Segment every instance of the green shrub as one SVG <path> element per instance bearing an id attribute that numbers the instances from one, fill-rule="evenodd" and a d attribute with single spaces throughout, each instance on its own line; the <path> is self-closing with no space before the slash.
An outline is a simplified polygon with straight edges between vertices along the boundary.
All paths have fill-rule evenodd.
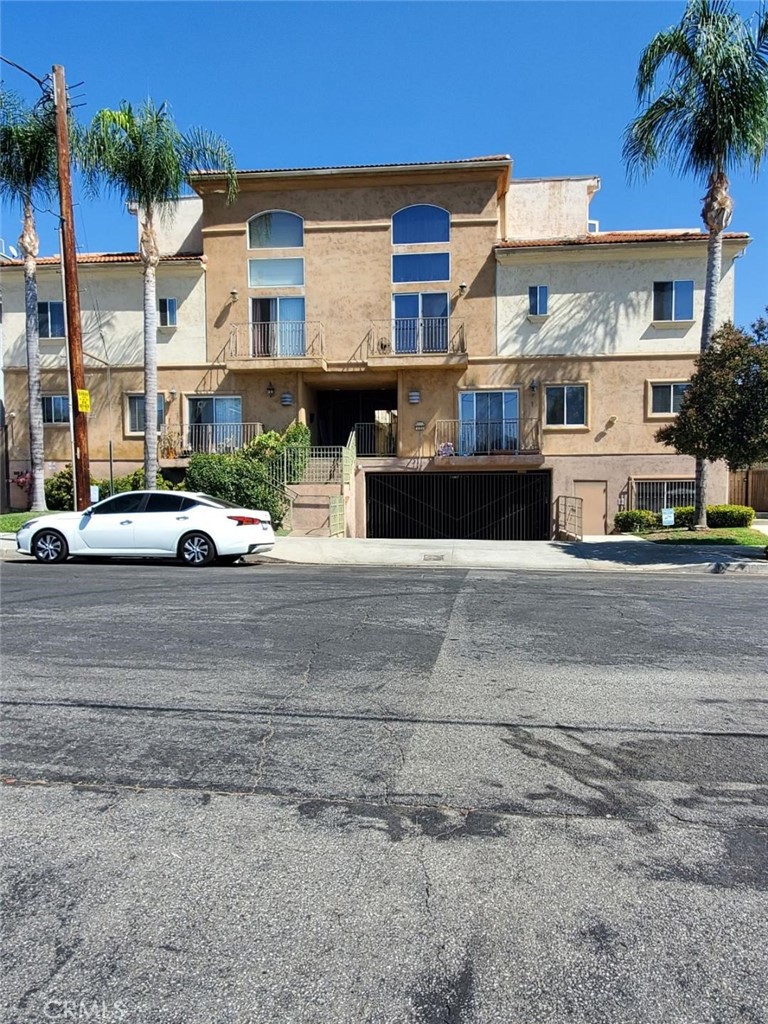
<path id="1" fill-rule="evenodd" d="M 282 435 L 275 431 L 268 431 L 247 442 L 240 450 L 240 454 L 256 461 L 267 461 L 282 453 L 285 443 Z"/>
<path id="2" fill-rule="evenodd" d="M 729 505 L 711 505 L 707 507 L 707 523 L 710 528 L 750 527 L 755 517 L 755 511 L 752 507 L 737 505 Z"/>
<path id="3" fill-rule="evenodd" d="M 111 486 L 109 479 L 98 482 L 100 500 L 113 495 L 135 490 L 145 490 L 145 479 L 144 468 L 140 467 L 132 473 L 114 479 Z M 175 485 L 165 480 L 159 472 L 156 479 L 156 490 L 173 490 Z"/>
<path id="4" fill-rule="evenodd" d="M 659 514 L 649 510 L 641 509 L 633 509 L 617 512 L 614 518 L 614 525 L 618 531 L 624 533 L 656 529 L 660 524 L 660 518 Z"/>
<path id="5" fill-rule="evenodd" d="M 190 458 L 185 481 L 185 489 L 209 494 L 248 508 L 268 510 L 276 528 L 280 526 L 288 509 L 288 502 L 281 492 L 267 480 L 264 469 L 258 461 L 240 454 L 222 455 L 195 454 Z"/>
<path id="6" fill-rule="evenodd" d="M 695 523 L 695 511 L 694 506 L 679 506 L 674 508 L 674 528 L 692 528 Z"/>
<path id="7" fill-rule="evenodd" d="M 49 510 L 56 511 L 71 511 L 73 507 L 74 484 L 71 464 L 67 464 L 64 468 L 45 480 L 44 484 L 46 503 Z"/>

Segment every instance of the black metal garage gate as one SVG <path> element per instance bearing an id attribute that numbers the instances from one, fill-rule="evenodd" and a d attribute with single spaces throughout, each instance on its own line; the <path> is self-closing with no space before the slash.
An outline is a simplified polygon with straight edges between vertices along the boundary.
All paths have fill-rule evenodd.
<path id="1" fill-rule="evenodd" d="M 551 476 L 549 470 L 523 473 L 511 472 L 479 473 L 438 473 L 366 474 L 367 504 L 367 537 L 374 538 L 512 540 L 548 540 L 551 534 L 550 520 Z"/>

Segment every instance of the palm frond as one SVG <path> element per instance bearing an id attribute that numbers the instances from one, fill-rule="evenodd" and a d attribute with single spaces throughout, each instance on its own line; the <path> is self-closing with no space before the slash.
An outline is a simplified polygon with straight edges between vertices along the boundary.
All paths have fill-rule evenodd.
<path id="1" fill-rule="evenodd" d="M 17 94 L 3 89 L 0 93 L 0 193 L 6 201 L 23 207 L 26 203 L 38 199 L 47 199 L 56 192 L 57 185 L 57 157 L 54 112 L 49 103 L 30 108 Z"/>

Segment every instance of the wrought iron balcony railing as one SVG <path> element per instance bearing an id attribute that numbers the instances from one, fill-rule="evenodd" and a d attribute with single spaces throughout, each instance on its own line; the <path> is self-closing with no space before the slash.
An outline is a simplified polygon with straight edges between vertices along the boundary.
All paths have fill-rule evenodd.
<path id="1" fill-rule="evenodd" d="M 359 457 L 393 456 L 397 455 L 397 423 L 384 423 L 375 422 L 371 423 L 355 423 L 356 452 Z"/>
<path id="2" fill-rule="evenodd" d="M 220 424 L 188 424 L 181 428 L 166 427 L 162 429 L 158 443 L 158 453 L 160 458 L 183 458 L 195 453 L 226 453 L 238 450 L 263 432 L 263 423 L 222 423 Z"/>
<path id="3" fill-rule="evenodd" d="M 452 420 L 437 420 L 435 431 L 435 454 L 440 455 L 457 455 L 461 456 L 484 455 L 536 454 L 541 452 L 540 429 L 539 420 L 534 418 L 474 421 Z"/>
<path id="4" fill-rule="evenodd" d="M 229 352 L 230 358 L 272 358 L 276 359 L 317 358 L 322 357 L 324 344 L 322 323 L 307 321 L 287 321 L 283 322 L 261 322 L 236 324 L 232 325 L 230 336 Z"/>
<path id="5" fill-rule="evenodd" d="M 380 356 L 401 356 L 406 357 L 416 355 L 462 354 L 466 351 L 464 321 L 451 317 L 402 317 L 389 320 L 373 322 L 370 336 L 369 355 L 373 357 Z"/>

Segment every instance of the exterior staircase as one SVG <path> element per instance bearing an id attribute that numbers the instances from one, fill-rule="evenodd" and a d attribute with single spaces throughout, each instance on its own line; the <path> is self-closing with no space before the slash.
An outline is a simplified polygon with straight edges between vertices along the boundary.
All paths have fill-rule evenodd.
<path id="1" fill-rule="evenodd" d="M 293 536 L 313 536 L 317 537 L 346 536 L 347 510 L 350 498 L 349 491 L 356 454 L 354 434 L 346 446 L 313 447 L 308 450 L 287 448 L 270 463 L 268 471 L 272 484 L 281 490 L 290 504 L 283 525 Z"/>

